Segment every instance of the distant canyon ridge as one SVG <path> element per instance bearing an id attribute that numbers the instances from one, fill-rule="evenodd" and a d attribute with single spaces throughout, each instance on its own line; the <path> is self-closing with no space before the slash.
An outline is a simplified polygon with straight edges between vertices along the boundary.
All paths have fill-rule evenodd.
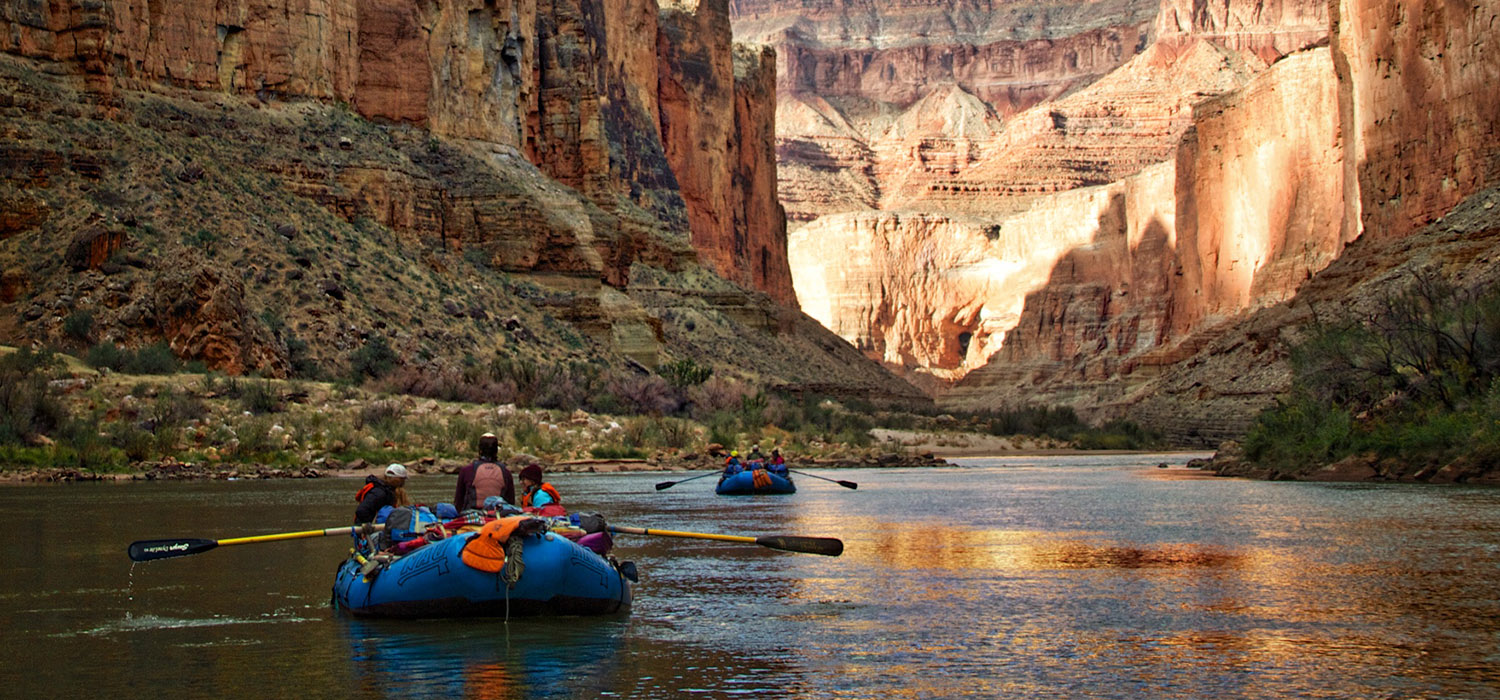
<path id="1" fill-rule="evenodd" d="M 789 219 L 789 259 L 801 308 L 867 354 L 928 388 L 948 407 L 985 408 L 1041 403 L 1071 405 L 1096 418 L 1132 417 L 1188 442 L 1211 443 L 1234 435 L 1287 384 L 1284 338 L 1256 311 L 1293 303 L 1299 290 L 1350 248 L 1352 255 L 1390 255 L 1381 245 L 1421 233 L 1454 205 L 1500 180 L 1499 2 L 1281 1 L 1106 0 L 1094 2 L 740 0 L 731 4 L 736 38 L 776 47 L 778 188 Z M 1423 261 L 1416 241 L 1402 255 L 1489 280 L 1488 246 L 1445 262 Z M 1335 287 L 1351 291 L 1369 278 L 1347 272 L 1350 263 Z M 1365 274 L 1393 274 L 1388 260 L 1366 265 Z M 1323 284 L 1323 302 L 1341 303 Z"/>

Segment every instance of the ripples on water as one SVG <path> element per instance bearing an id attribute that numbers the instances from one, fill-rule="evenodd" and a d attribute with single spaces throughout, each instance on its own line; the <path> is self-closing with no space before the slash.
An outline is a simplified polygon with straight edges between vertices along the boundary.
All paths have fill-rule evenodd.
<path id="1" fill-rule="evenodd" d="M 200 555 L 131 567 L 123 551 L 129 540 L 173 536 L 222 537 L 332 526 L 348 520 L 352 480 L 0 488 L 0 517 L 28 536 L 13 540 L 0 588 L 5 676 L 0 695 L 28 698 L 92 693 L 153 698 L 290 695 L 302 697 L 1003 697 L 1500 697 L 1500 508 L 1500 490 L 1455 487 L 1289 484 L 1210 479 L 1182 469 L 1154 470 L 1161 456 L 969 460 L 955 469 L 836 472 L 835 477 L 860 482 L 858 492 L 806 478 L 789 497 L 714 497 L 710 479 L 655 492 L 661 474 L 556 476 L 570 502 L 621 524 L 725 533 L 831 535 L 845 539 L 846 555 L 832 559 L 712 542 L 619 536 L 616 554 L 639 562 L 642 578 L 631 615 L 599 619 L 488 621 L 358 621 L 335 616 L 325 604 L 334 568 L 348 544 L 335 538 L 226 547 Z M 412 482 L 420 500 L 437 501 L 451 492 L 451 478 L 423 477 Z M 77 517 L 80 507 L 108 523 Z"/>

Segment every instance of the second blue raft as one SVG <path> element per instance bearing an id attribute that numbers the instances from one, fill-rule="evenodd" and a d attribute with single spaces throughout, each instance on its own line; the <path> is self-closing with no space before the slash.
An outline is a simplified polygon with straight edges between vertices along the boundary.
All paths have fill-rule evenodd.
<path id="1" fill-rule="evenodd" d="M 720 495 L 788 494 L 794 493 L 796 489 L 795 485 L 788 476 L 784 476 L 762 469 L 752 470 L 748 469 L 737 473 L 721 477 L 716 487 L 716 493 Z"/>

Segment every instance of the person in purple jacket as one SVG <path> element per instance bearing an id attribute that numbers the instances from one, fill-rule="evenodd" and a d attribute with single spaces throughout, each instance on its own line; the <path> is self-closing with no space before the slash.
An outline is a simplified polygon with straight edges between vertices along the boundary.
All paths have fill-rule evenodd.
<path id="1" fill-rule="evenodd" d="M 460 511 L 481 508 L 487 497 L 498 496 L 507 503 L 515 504 L 514 482 L 512 474 L 498 458 L 498 440 L 494 434 L 486 432 L 479 440 L 479 455 L 467 466 L 460 470 L 453 500 L 455 507 Z"/>

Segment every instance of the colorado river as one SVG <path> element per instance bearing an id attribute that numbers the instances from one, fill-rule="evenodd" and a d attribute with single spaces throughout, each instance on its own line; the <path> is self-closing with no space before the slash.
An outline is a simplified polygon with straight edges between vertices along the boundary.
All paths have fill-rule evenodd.
<path id="1" fill-rule="evenodd" d="M 1186 456 L 1137 455 L 971 459 L 952 469 L 821 471 L 821 475 L 860 483 L 857 491 L 803 476 L 791 497 L 719 497 L 707 478 L 656 492 L 652 484 L 689 474 L 561 474 L 550 477 L 574 511 L 600 511 L 614 524 L 732 534 L 840 536 L 847 552 L 834 559 L 717 542 L 617 536 L 615 555 L 640 566 L 634 608 L 628 616 L 601 619 L 369 622 L 339 616 L 327 605 L 334 572 L 349 544 L 340 537 L 223 547 L 207 553 L 131 566 L 124 549 L 132 540 L 171 537 L 221 538 L 338 526 L 350 521 L 358 482 L 345 480 L 43 485 L 0 487 L 0 521 L 8 524 L 0 592 L 0 695 L 11 697 L 457 697 L 975 697 L 1208 698 L 1500 696 L 1500 489 L 1398 485 L 1335 485 L 1218 479 L 1156 464 Z M 454 477 L 417 475 L 409 485 L 423 503 L 449 499 Z"/>

